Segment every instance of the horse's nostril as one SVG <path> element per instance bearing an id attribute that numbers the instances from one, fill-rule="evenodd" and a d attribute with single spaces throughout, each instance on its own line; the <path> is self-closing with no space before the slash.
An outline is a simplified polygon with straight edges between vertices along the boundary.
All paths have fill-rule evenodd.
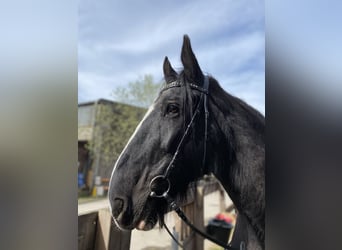
<path id="1" fill-rule="evenodd" d="M 119 198 L 115 198 L 113 203 L 112 212 L 114 217 L 117 218 L 120 214 L 122 211 L 124 206 L 124 202 L 123 199 Z"/>

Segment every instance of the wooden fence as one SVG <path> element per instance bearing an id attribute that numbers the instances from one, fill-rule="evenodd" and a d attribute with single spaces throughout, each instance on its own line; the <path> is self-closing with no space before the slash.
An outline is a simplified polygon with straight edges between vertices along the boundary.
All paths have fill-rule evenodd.
<path id="1" fill-rule="evenodd" d="M 113 221 L 108 207 L 108 203 L 104 201 L 97 206 L 86 209 L 79 209 L 78 216 L 78 250 L 130 250 L 131 231 L 123 232 L 117 229 Z M 218 182 L 212 180 L 210 181 L 201 181 L 197 183 L 196 187 L 190 188 L 187 197 L 187 201 L 182 204 L 182 209 L 196 227 L 203 231 L 205 230 L 204 221 L 204 196 L 213 192 L 218 191 L 220 192 L 220 211 L 225 211 L 224 191 Z M 189 227 L 174 214 L 175 218 L 175 229 L 179 239 L 182 243 L 185 250 L 203 250 L 204 244 L 203 238 L 197 234 L 191 231 Z"/>

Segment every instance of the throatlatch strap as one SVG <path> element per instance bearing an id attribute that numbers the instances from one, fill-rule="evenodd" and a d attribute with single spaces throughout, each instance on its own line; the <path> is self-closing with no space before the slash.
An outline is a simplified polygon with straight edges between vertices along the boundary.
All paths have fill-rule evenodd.
<path id="1" fill-rule="evenodd" d="M 209 77 L 207 76 L 205 76 L 203 88 L 207 90 L 207 92 L 204 96 L 204 104 L 205 120 L 204 145 L 204 150 L 202 163 L 202 167 L 203 171 L 205 169 L 206 153 L 207 146 L 208 130 L 208 122 L 209 114 L 207 100 L 207 94 L 209 94 Z"/>

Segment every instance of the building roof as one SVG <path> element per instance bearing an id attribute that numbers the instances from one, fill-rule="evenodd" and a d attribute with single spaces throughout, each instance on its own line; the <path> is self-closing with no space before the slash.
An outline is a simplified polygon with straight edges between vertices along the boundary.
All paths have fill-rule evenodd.
<path id="1" fill-rule="evenodd" d="M 90 101 L 86 102 L 78 103 L 78 107 L 84 106 L 88 106 L 93 105 L 96 103 L 107 104 L 116 104 L 125 105 L 136 108 L 141 109 L 145 109 L 146 111 L 146 108 L 133 105 L 125 103 L 123 103 L 115 101 L 102 98 L 92 101 Z"/>
<path id="2" fill-rule="evenodd" d="M 124 105 L 128 106 L 132 108 L 141 110 L 142 111 L 147 109 L 139 107 L 113 101 L 105 99 L 98 99 L 98 100 L 80 103 L 78 103 L 78 141 L 88 141 L 92 140 L 93 134 L 93 126 L 94 124 L 96 104 Z"/>
<path id="3" fill-rule="evenodd" d="M 96 103 L 118 103 L 118 102 L 106 99 L 101 98 L 93 101 L 90 101 L 86 102 L 78 103 L 78 106 L 85 106 L 92 105 Z"/>

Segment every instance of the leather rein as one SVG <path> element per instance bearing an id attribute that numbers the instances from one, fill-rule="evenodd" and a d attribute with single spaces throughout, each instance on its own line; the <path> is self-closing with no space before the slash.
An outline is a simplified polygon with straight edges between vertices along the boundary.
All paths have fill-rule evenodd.
<path id="1" fill-rule="evenodd" d="M 185 139 L 189 134 L 194 123 L 196 118 L 200 112 L 202 100 L 205 114 L 205 118 L 204 147 L 204 151 L 202 163 L 202 167 L 206 166 L 205 165 L 206 157 L 206 152 L 208 132 L 208 119 L 209 115 L 207 98 L 209 93 L 209 77 L 205 75 L 203 87 L 200 87 L 194 84 L 190 84 L 190 88 L 197 91 L 201 92 L 200 100 L 197 105 L 196 109 L 191 118 L 171 160 L 164 174 L 155 176 L 151 181 L 149 185 L 150 193 L 150 197 L 157 198 L 162 198 L 166 200 L 171 209 L 175 211 L 180 218 L 194 231 L 199 234 L 203 237 L 228 250 L 245 250 L 245 243 L 242 241 L 239 248 L 233 247 L 229 245 L 224 244 L 211 236 L 203 232 L 194 226 L 186 216 L 179 206 L 176 203 L 174 199 L 169 196 L 170 184 L 169 178 L 168 178 L 171 171 L 175 166 L 175 162 L 180 151 L 184 143 Z M 162 92 L 170 88 L 185 86 L 181 82 L 175 81 L 164 86 L 161 91 Z M 165 228 L 172 238 L 179 246 L 183 247 L 177 240 L 170 231 L 164 223 Z"/>

